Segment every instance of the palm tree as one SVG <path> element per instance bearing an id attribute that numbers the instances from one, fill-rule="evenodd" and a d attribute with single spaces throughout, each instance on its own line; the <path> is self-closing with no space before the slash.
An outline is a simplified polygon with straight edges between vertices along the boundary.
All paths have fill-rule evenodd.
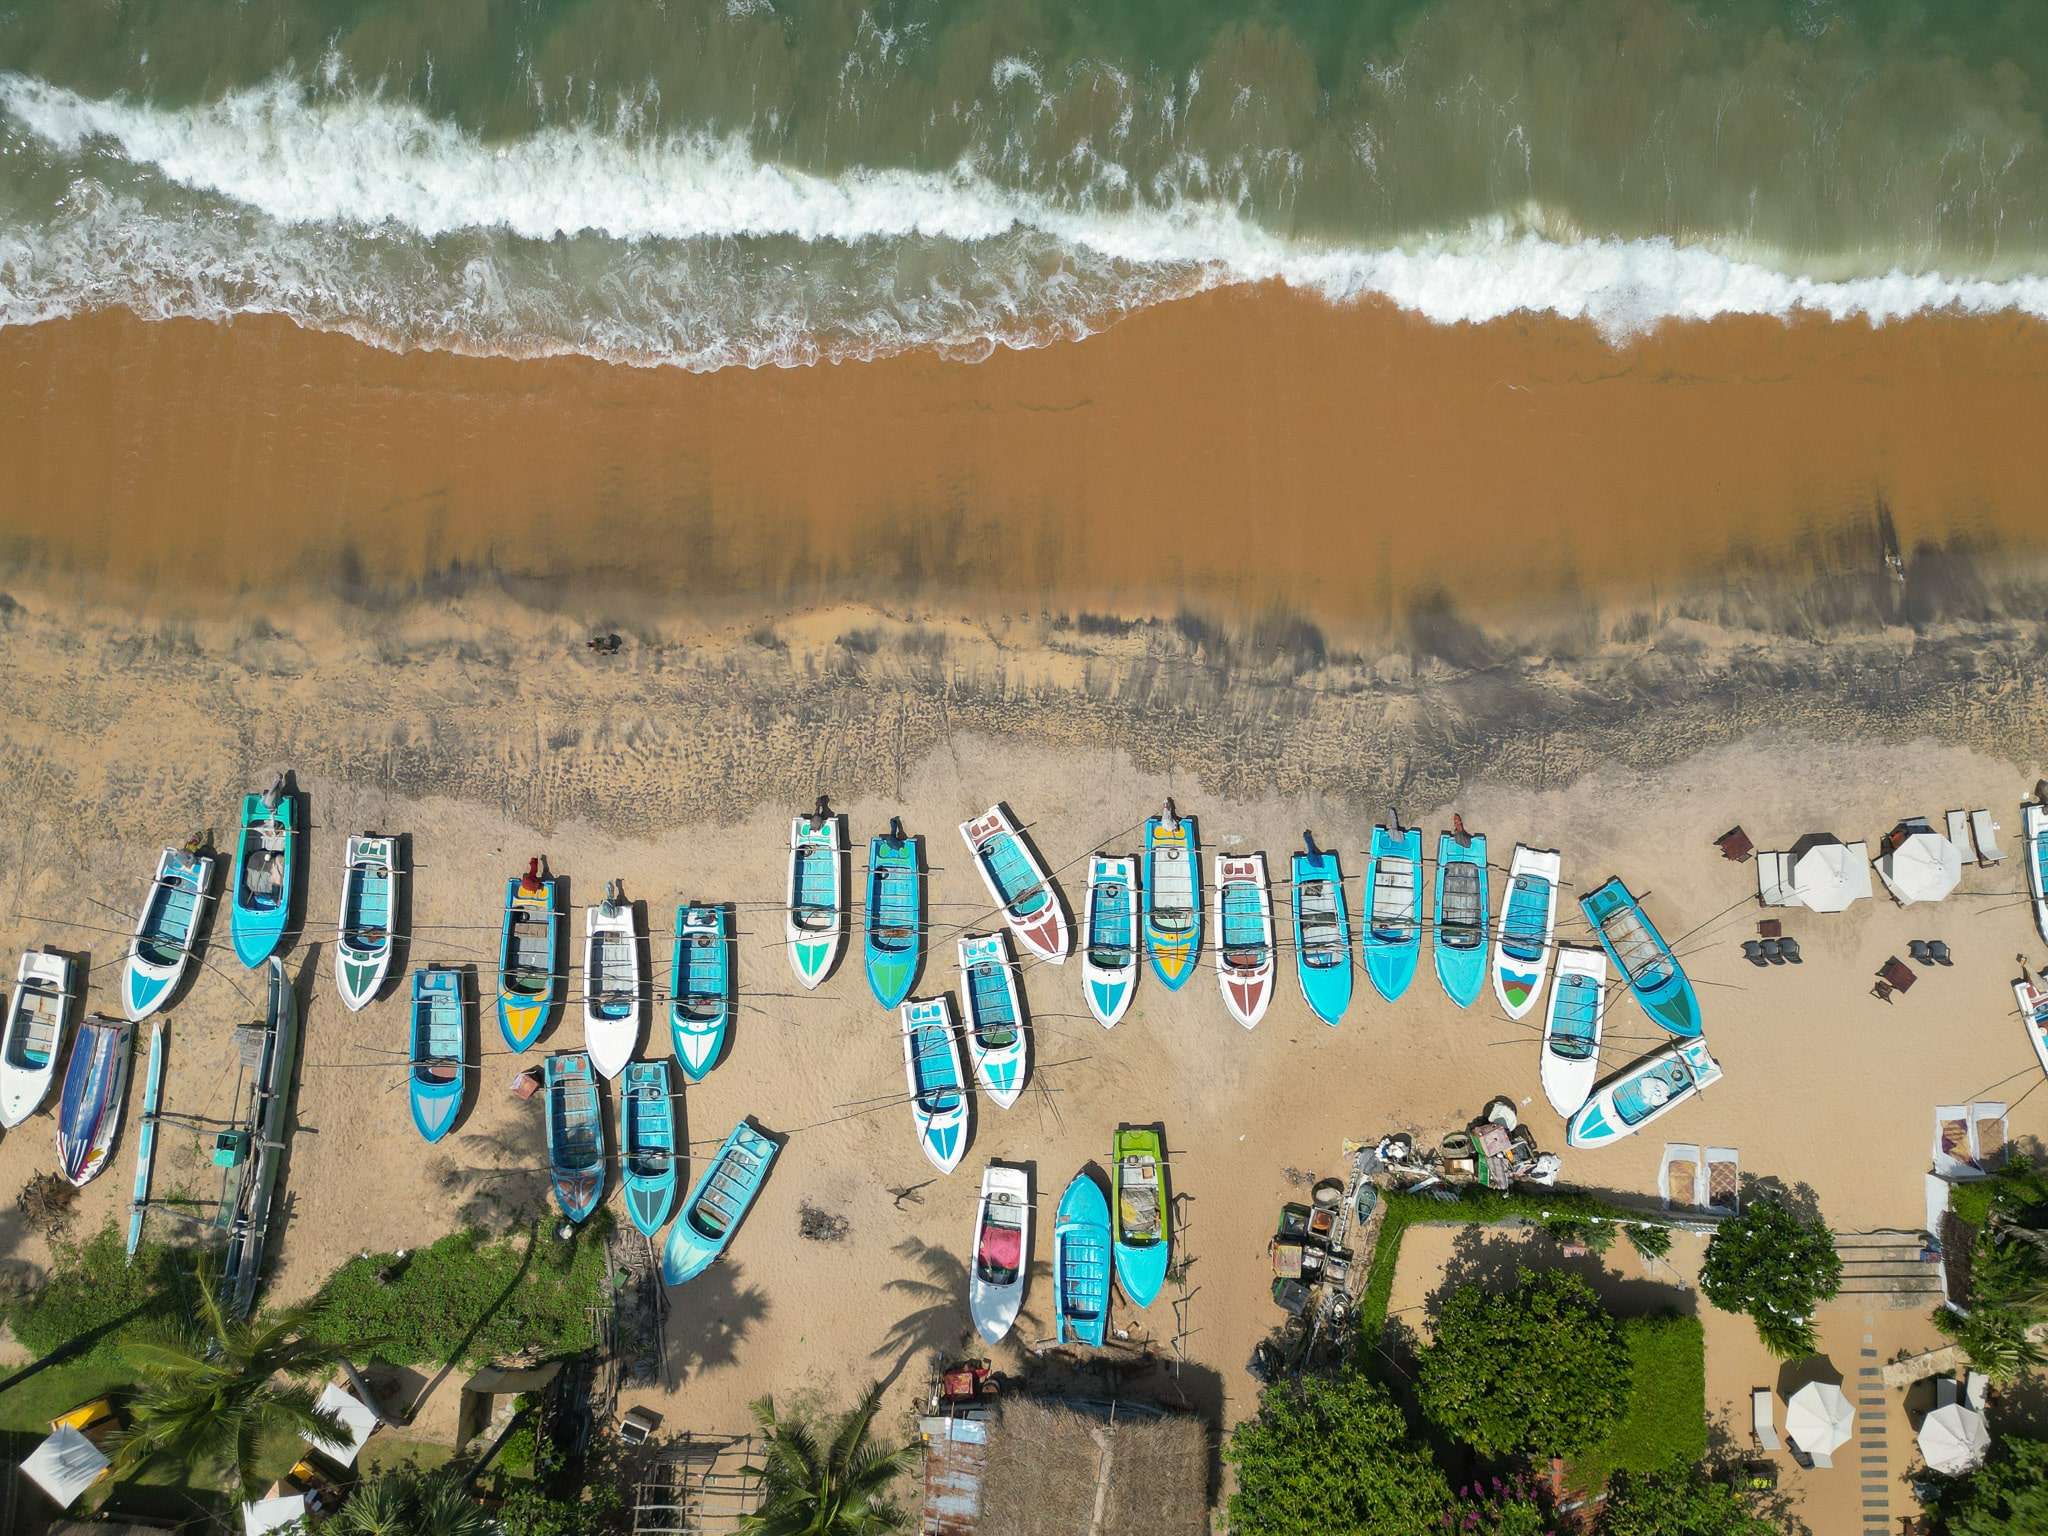
<path id="1" fill-rule="evenodd" d="M 445 1468 L 424 1472 L 413 1466 L 400 1466 L 359 1484 L 340 1511 L 323 1529 L 346 1536 L 485 1536 L 493 1529 L 480 1506 L 465 1492 L 461 1478 Z"/>
<path id="2" fill-rule="evenodd" d="M 262 1439 L 271 1433 L 345 1439 L 338 1415 L 318 1408 L 314 1382 L 329 1377 L 344 1358 L 341 1348 L 314 1336 L 322 1309 L 316 1304 L 275 1311 L 256 1322 L 232 1318 L 223 1310 L 210 1262 L 202 1261 L 195 1272 L 197 1295 L 192 1327 L 130 1342 L 125 1351 L 143 1377 L 130 1405 L 131 1422 L 116 1451 L 113 1472 L 119 1478 L 163 1457 L 182 1467 L 229 1467 L 244 1497 L 261 1491 L 254 1465 Z"/>
<path id="3" fill-rule="evenodd" d="M 868 1434 L 882 1398 L 882 1383 L 872 1383 L 857 1406 L 833 1424 L 830 1443 L 821 1453 L 817 1437 L 806 1421 L 778 1417 L 771 1397 L 759 1398 L 751 1407 L 766 1448 L 765 1466 L 745 1469 L 764 1480 L 764 1502 L 741 1523 L 742 1536 L 880 1536 L 905 1529 L 908 1517 L 888 1496 L 889 1486 L 910 1467 L 913 1446 L 884 1451 L 868 1443 Z"/>

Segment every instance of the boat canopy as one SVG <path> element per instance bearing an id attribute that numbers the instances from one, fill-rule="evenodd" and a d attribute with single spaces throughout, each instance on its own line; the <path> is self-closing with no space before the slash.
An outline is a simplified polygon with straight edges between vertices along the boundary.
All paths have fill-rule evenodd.
<path id="1" fill-rule="evenodd" d="M 1513 878 L 1503 926 L 1501 946 L 1504 953 L 1522 963 L 1534 963 L 1542 954 L 1548 921 L 1552 887 L 1551 882 L 1543 877 L 1524 873 Z"/>

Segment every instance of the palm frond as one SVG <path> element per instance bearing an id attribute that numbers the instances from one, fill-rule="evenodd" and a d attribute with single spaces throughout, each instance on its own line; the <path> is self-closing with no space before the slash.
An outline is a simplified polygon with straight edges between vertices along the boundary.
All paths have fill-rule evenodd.
<path id="1" fill-rule="evenodd" d="M 883 1389 L 880 1381 L 871 1383 L 858 1403 L 841 1420 L 828 1455 L 829 1463 L 835 1467 L 845 1467 L 854 1452 L 863 1442 L 882 1399 Z"/>

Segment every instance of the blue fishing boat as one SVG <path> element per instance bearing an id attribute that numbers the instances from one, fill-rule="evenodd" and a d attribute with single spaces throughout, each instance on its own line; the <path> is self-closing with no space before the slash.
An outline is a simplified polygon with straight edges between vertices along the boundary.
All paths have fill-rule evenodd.
<path id="1" fill-rule="evenodd" d="M 1196 817 L 1180 817 L 1169 802 L 1167 814 L 1148 818 L 1145 829 L 1145 864 L 1143 882 L 1144 938 L 1153 971 L 1169 990 L 1178 990 L 1194 972 L 1202 943 L 1202 909 L 1198 862 L 1199 840 Z"/>
<path id="2" fill-rule="evenodd" d="M 743 1120 L 735 1127 L 692 1188 L 667 1236 L 662 1263 L 662 1279 L 673 1287 L 697 1276 L 724 1252 L 760 1191 L 779 1149 L 776 1142 Z"/>
<path id="3" fill-rule="evenodd" d="M 1557 851 L 1536 849 L 1517 843 L 1512 856 L 1507 887 L 1503 897 L 1492 970 L 1495 995 L 1509 1018 L 1520 1020 L 1537 1005 L 1554 948 L 1555 913 L 1562 861 Z"/>
<path id="4" fill-rule="evenodd" d="M 161 850 L 158 867 L 140 914 L 125 962 L 123 984 L 124 1010 L 131 1021 L 141 1021 L 165 1005 L 182 976 L 203 922 L 214 867 L 212 858 L 172 847 Z"/>
<path id="5" fill-rule="evenodd" d="M 906 1002 L 900 1009 L 907 1084 L 913 1119 L 921 1148 L 939 1173 L 950 1173 L 959 1163 L 968 1142 L 969 1105 L 949 996 L 944 995 Z"/>
<path id="6" fill-rule="evenodd" d="M 347 839 L 334 975 L 344 1006 L 355 1012 L 371 1001 L 382 987 L 393 952 L 393 920 L 397 874 L 397 838 L 367 833 Z"/>
<path id="7" fill-rule="evenodd" d="M 724 907 L 699 903 L 677 906 L 672 967 L 670 1023 L 674 1053 L 688 1081 L 701 1081 L 716 1063 L 723 1048 L 732 1009 L 732 973 L 727 919 Z"/>
<path id="8" fill-rule="evenodd" d="M 919 926 L 922 881 L 919 838 L 904 835 L 900 821 L 892 820 L 891 833 L 870 839 L 865 922 L 865 954 L 867 979 L 874 997 L 884 1008 L 895 1009 L 908 997 L 919 970 L 922 953 Z"/>
<path id="9" fill-rule="evenodd" d="M 652 1239 L 668 1221 L 676 1199 L 679 1174 L 674 1105 L 665 1061 L 636 1061 L 626 1067 L 622 1082 L 619 1137 L 625 1204 L 635 1228 Z"/>
<path id="10" fill-rule="evenodd" d="M 1619 878 L 1613 878 L 1580 899 L 1580 907 L 1643 1010 L 1658 1026 L 1675 1035 L 1691 1039 L 1701 1034 L 1702 1020 L 1694 990 L 1683 969 L 1638 902 Z"/>
<path id="11" fill-rule="evenodd" d="M 1369 980 L 1385 1001 L 1396 1001 L 1411 984 L 1418 965 L 1422 925 L 1421 836 L 1419 829 L 1398 829 L 1376 824 L 1372 833 L 1366 877 L 1367 917 L 1362 936 L 1362 949 Z"/>
<path id="12" fill-rule="evenodd" d="M 1108 1204 L 1096 1179 L 1085 1169 L 1068 1185 L 1057 1208 L 1053 1241 L 1057 1342 L 1099 1346 L 1104 1342 L 1109 1306 L 1113 1256 Z"/>
<path id="13" fill-rule="evenodd" d="M 282 776 L 267 793 L 244 796 L 231 891 L 230 927 L 234 952 L 244 966 L 253 969 L 263 964 L 280 945 L 287 925 L 296 853 L 295 797 L 286 792 Z"/>
<path id="14" fill-rule="evenodd" d="M 1471 1006 L 1486 983 L 1487 963 L 1488 880 L 1486 838 L 1471 833 L 1462 844 L 1454 834 L 1439 834 L 1432 932 L 1435 973 L 1448 996 L 1461 1008 Z"/>
<path id="15" fill-rule="evenodd" d="M 526 874 L 507 881 L 501 941 L 497 1010 L 503 1036 L 513 1052 L 522 1052 L 534 1043 L 544 1029 L 553 998 L 560 924 L 554 905 L 554 879 L 540 875 L 540 859 L 531 859 Z"/>
<path id="16" fill-rule="evenodd" d="M 571 1222 L 581 1222 L 595 1212 L 604 1188 L 606 1149 L 602 1116 L 593 1068 L 586 1053 L 559 1052 L 547 1056 L 545 1067 L 547 1103 L 547 1146 L 552 1187 L 560 1207 Z"/>
<path id="17" fill-rule="evenodd" d="M 1292 855 L 1290 880 L 1294 930 L 1295 963 L 1301 992 L 1310 1009 L 1329 1026 L 1338 1025 L 1353 995 L 1351 938 L 1340 864 L 1336 854 L 1319 850 L 1311 843 L 1307 851 Z"/>
<path id="18" fill-rule="evenodd" d="M 1723 1071 L 1708 1053 L 1704 1038 L 1682 1038 L 1636 1062 L 1599 1087 L 1567 1124 L 1568 1145 L 1590 1148 L 1606 1145 L 1636 1132 L 1718 1081 Z"/>
<path id="19" fill-rule="evenodd" d="M 1138 901 L 1135 859 L 1097 853 L 1092 855 L 1086 892 L 1082 968 L 1085 999 L 1092 1015 L 1107 1029 L 1118 1023 L 1130 1004 L 1137 975 L 1137 935 Z"/>
<path id="20" fill-rule="evenodd" d="M 1021 999 L 1003 931 L 988 934 L 965 934 L 956 946 L 961 976 L 959 991 L 971 1065 L 983 1089 L 1000 1108 L 1013 1106 L 1026 1080 L 1028 1048 Z"/>
<path id="21" fill-rule="evenodd" d="M 61 1093 L 57 1131 L 60 1170 L 71 1184 L 81 1187 L 104 1169 L 119 1128 L 125 1100 L 133 1024 L 96 1015 L 82 1023 L 75 1036 Z"/>
<path id="22" fill-rule="evenodd" d="M 465 1094 L 468 1066 L 461 972 L 451 967 L 435 965 L 415 970 L 413 977 L 411 1033 L 408 1082 L 411 1114 L 418 1131 L 428 1143 L 436 1142 L 449 1132 L 459 1115 Z"/>
<path id="23" fill-rule="evenodd" d="M 1163 1136 L 1157 1127 L 1120 1127 L 1113 1138 L 1112 1205 L 1115 1217 L 1114 1268 L 1125 1295 L 1134 1306 L 1145 1308 L 1158 1296 L 1166 1277 L 1171 1246 L 1170 1203 L 1166 1187 Z"/>

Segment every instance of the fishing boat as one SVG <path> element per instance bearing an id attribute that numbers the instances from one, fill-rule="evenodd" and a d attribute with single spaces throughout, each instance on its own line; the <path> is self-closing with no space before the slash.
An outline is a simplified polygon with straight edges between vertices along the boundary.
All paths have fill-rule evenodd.
<path id="1" fill-rule="evenodd" d="M 0 1042 L 0 1127 L 12 1128 L 22 1123 L 42 1105 L 54 1078 L 72 998 L 70 958 L 50 951 L 28 951 L 21 957 L 7 1012 L 3 1038 Z"/>
<path id="2" fill-rule="evenodd" d="M 584 1012 L 586 1047 L 593 1069 L 607 1079 L 618 1077 L 640 1044 L 640 972 L 633 911 L 614 882 L 607 885 L 605 900 L 586 909 L 586 941 L 584 975 Z"/>
<path id="3" fill-rule="evenodd" d="M 970 1060 L 976 1078 L 998 1107 L 1012 1107 L 1026 1082 L 1028 1050 L 1022 1006 L 1004 932 L 988 934 L 968 934 L 958 941 L 958 961 L 961 973 L 959 991 Z"/>
<path id="4" fill-rule="evenodd" d="M 1023 949 L 1052 964 L 1063 964 L 1070 944 L 1066 916 L 1045 868 L 1018 830 L 1006 808 L 1000 803 L 959 826 L 963 838 L 973 855 L 991 897 L 999 904 L 1009 927 Z"/>
<path id="5" fill-rule="evenodd" d="M 1053 1250 L 1057 1342 L 1100 1346 L 1105 1339 L 1113 1259 L 1108 1206 L 1098 1182 L 1084 1168 L 1067 1187 L 1056 1211 Z"/>
<path id="6" fill-rule="evenodd" d="M 918 838 L 904 835 L 900 821 L 893 821 L 891 834 L 870 839 L 865 922 L 865 956 L 867 980 L 875 999 L 886 1009 L 898 1008 L 908 996 L 917 975 L 922 954 L 919 927 L 922 876 Z"/>
<path id="7" fill-rule="evenodd" d="M 2036 802 L 2023 806 L 2023 845 L 2037 930 L 2048 941 L 2048 804 Z"/>
<path id="8" fill-rule="evenodd" d="M 1487 968 L 1488 869 L 1485 836 L 1471 833 L 1461 842 L 1453 833 L 1439 833 L 1432 930 L 1432 947 L 1436 974 L 1446 994 L 1460 1008 L 1469 1007 L 1484 987 Z"/>
<path id="9" fill-rule="evenodd" d="M 1396 1001 L 1411 984 L 1419 961 L 1422 914 L 1421 858 L 1422 850 L 1420 830 L 1374 826 L 1366 875 L 1367 920 L 1362 935 L 1362 950 L 1369 980 L 1385 1001 Z"/>
<path id="10" fill-rule="evenodd" d="M 152 1171 L 157 1125 L 160 1114 L 163 1068 L 164 1034 L 162 1020 L 152 1019 L 149 1028 L 149 1044 L 144 1095 L 138 1122 L 136 1170 L 132 1190 L 129 1222 L 126 1240 L 126 1257 L 132 1261 L 138 1250 L 144 1228 Z"/>
<path id="11" fill-rule="evenodd" d="M 604 1188 L 607 1153 L 598 1091 L 590 1059 L 583 1052 L 556 1052 L 545 1058 L 547 1152 L 553 1192 L 562 1211 L 571 1223 L 579 1223 L 595 1212 Z"/>
<path id="12" fill-rule="evenodd" d="M 819 814 L 792 820 L 788 909 L 786 915 L 786 935 L 791 964 L 800 983 L 808 989 L 817 987 L 834 968 L 844 940 L 843 871 L 845 845 L 841 818 Z"/>
<path id="13" fill-rule="evenodd" d="M 1719 1080 L 1722 1070 L 1709 1054 L 1703 1037 L 1682 1038 L 1642 1059 L 1598 1087 L 1567 1125 L 1568 1144 L 1585 1148 L 1606 1145 L 1635 1132 Z"/>
<path id="14" fill-rule="evenodd" d="M 984 1173 L 978 1205 L 969 1288 L 969 1314 L 979 1336 L 988 1344 L 997 1344 L 1009 1333 L 1019 1314 L 1028 1275 L 1031 1207 L 1027 1174 L 1021 1169 L 991 1162 Z"/>
<path id="15" fill-rule="evenodd" d="M 1493 989 L 1508 1018 L 1519 1020 L 1537 1006 L 1554 946 L 1555 915 L 1562 860 L 1556 851 L 1534 849 L 1518 843 L 1514 849 L 1501 907 L 1498 932 L 1493 953 Z"/>
<path id="16" fill-rule="evenodd" d="M 1219 986 L 1228 1011 L 1241 1026 L 1250 1030 L 1260 1022 L 1270 1002 L 1275 965 L 1274 930 L 1268 873 L 1263 853 L 1233 856 L 1218 853 L 1215 860 L 1217 944 L 1215 962 Z"/>
<path id="17" fill-rule="evenodd" d="M 1145 828 L 1145 865 L 1143 873 L 1144 939 L 1153 972 L 1169 990 L 1178 990 L 1194 971 L 1201 946 L 1202 914 L 1199 883 L 1197 818 L 1179 816 L 1169 803 L 1166 815 L 1148 817 Z"/>
<path id="18" fill-rule="evenodd" d="M 667 1236 L 662 1261 L 662 1280 L 675 1287 L 695 1277 L 722 1255 L 758 1195 L 779 1149 L 778 1144 L 743 1120 L 733 1130 L 693 1186 Z"/>
<path id="19" fill-rule="evenodd" d="M 678 1147 L 667 1063 L 657 1060 L 634 1062 L 626 1068 L 621 1099 L 619 1136 L 625 1204 L 635 1228 L 651 1239 L 669 1219 L 678 1193 Z"/>
<path id="20" fill-rule="evenodd" d="M 2029 1041 L 2042 1065 L 2044 1072 L 2048 1072 L 2048 993 L 2024 975 L 2014 983 L 2014 990 L 2023 1022 L 2026 1027 Z"/>
<path id="21" fill-rule="evenodd" d="M 118 1131 L 124 1105 L 133 1024 L 96 1014 L 82 1023 L 74 1036 L 59 1104 L 57 1135 L 60 1170 L 73 1185 L 82 1187 L 104 1169 Z"/>
<path id="22" fill-rule="evenodd" d="M 1569 944 L 1556 946 L 1557 966 L 1542 1040 L 1540 1078 L 1546 1097 L 1560 1116 L 1569 1120 L 1587 1100 L 1596 1080 L 1609 964 L 1603 949 Z"/>
<path id="23" fill-rule="evenodd" d="M 213 858 L 174 848 L 164 848 L 123 966 L 123 1006 L 129 1020 L 139 1022 L 165 1005 L 183 975 L 202 923 L 213 874 Z"/>
<path id="24" fill-rule="evenodd" d="M 429 1143 L 438 1142 L 452 1128 L 462 1109 L 469 1068 L 462 973 L 453 967 L 433 965 L 413 971 L 408 1083 L 411 1115 L 421 1136 Z"/>
<path id="25" fill-rule="evenodd" d="M 336 985 L 346 1007 L 355 1012 L 371 1001 L 382 988 L 392 956 L 397 868 L 397 838 L 368 833 L 349 836 L 345 848 L 345 865 L 335 968 Z"/>
<path id="26" fill-rule="evenodd" d="M 1166 1185 L 1163 1137 L 1156 1127 L 1123 1127 L 1114 1134 L 1112 1176 L 1112 1205 L 1115 1215 L 1114 1262 L 1117 1279 L 1128 1300 L 1138 1308 L 1148 1307 L 1158 1295 L 1165 1280 L 1170 1250 L 1170 1206 Z"/>
<path id="27" fill-rule="evenodd" d="M 1115 1027 L 1129 1007 L 1137 978 L 1137 906 L 1136 859 L 1099 854 L 1091 857 L 1085 905 L 1082 971 L 1085 998 L 1090 1012 L 1104 1028 Z"/>
<path id="28" fill-rule="evenodd" d="M 227 1234 L 220 1281 L 230 1317 L 249 1317 L 260 1278 L 285 1150 L 290 1091 L 298 1031 L 295 993 L 281 960 L 273 955 L 268 962 L 267 1005 L 263 1022 L 234 1032 L 247 1087 L 240 1128 L 216 1136 L 214 1161 L 226 1167 L 218 1223 Z"/>
<path id="29" fill-rule="evenodd" d="M 526 1051 L 542 1033 L 552 1003 L 560 923 L 554 908 L 554 879 L 539 873 L 540 860 L 531 860 L 526 874 L 508 879 L 501 942 L 497 1010 L 503 1036 L 514 1053 Z"/>
<path id="30" fill-rule="evenodd" d="M 672 967 L 670 1018 L 673 1050 L 687 1080 L 701 1081 L 717 1061 L 722 1050 L 732 1010 L 730 948 L 725 908 L 700 903 L 677 906 Z"/>
<path id="31" fill-rule="evenodd" d="M 940 1173 L 950 1173 L 958 1165 L 967 1145 L 969 1107 L 949 996 L 944 995 L 907 1002 L 900 1007 L 906 1074 L 911 1109 L 920 1145 Z"/>
<path id="32" fill-rule="evenodd" d="M 295 797 L 286 791 L 282 776 L 267 793 L 244 795 L 231 890 L 230 926 L 233 951 L 244 966 L 254 970 L 275 952 L 282 940 L 288 919 L 296 854 Z"/>
<path id="33" fill-rule="evenodd" d="M 1612 878 L 1579 900 L 1583 912 L 1645 1013 L 1660 1027 L 1677 1036 L 1689 1038 L 1699 1036 L 1703 1023 L 1693 988 L 1682 967 L 1639 904 L 1619 878 Z"/>
<path id="34" fill-rule="evenodd" d="M 1316 1016 L 1332 1027 L 1338 1025 L 1352 998 L 1353 984 L 1349 922 L 1338 855 L 1321 851 L 1311 844 L 1307 851 L 1292 855 L 1290 881 L 1297 976 L 1303 998 Z"/>

